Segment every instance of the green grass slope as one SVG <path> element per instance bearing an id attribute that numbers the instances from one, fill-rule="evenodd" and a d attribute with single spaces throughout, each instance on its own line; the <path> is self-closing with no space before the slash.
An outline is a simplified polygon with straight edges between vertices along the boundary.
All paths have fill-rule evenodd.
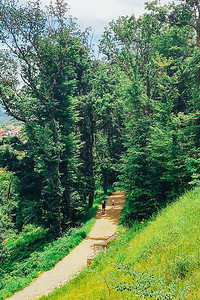
<path id="1" fill-rule="evenodd" d="M 155 219 L 150 221 L 146 224 L 137 224 L 130 230 L 121 228 L 120 233 L 116 240 L 112 243 L 106 253 L 101 253 L 97 259 L 89 267 L 79 274 L 76 278 L 60 289 L 55 291 L 47 297 L 42 297 L 42 299 L 90 299 L 88 300 L 97 299 L 200 299 L 200 188 L 196 188 L 162 211 Z"/>
<path id="2" fill-rule="evenodd" d="M 20 234 L 13 235 L 10 239 L 6 240 L 4 244 L 9 253 L 9 257 L 0 263 L 0 300 L 4 299 L 11 295 L 15 292 L 20 290 L 31 283 L 32 280 L 37 277 L 42 272 L 52 269 L 58 261 L 62 259 L 85 238 L 91 229 L 95 221 L 95 217 L 98 207 L 102 199 L 113 193 L 110 189 L 107 195 L 104 195 L 103 191 L 96 191 L 95 201 L 94 206 L 87 211 L 82 221 L 82 223 L 79 227 L 71 228 L 61 237 L 55 240 L 48 240 L 48 238 L 45 230 L 41 228 L 36 228 L 32 225 L 25 226 L 25 231 Z M 0 259 L 1 257 L 2 253 L 0 253 Z"/>

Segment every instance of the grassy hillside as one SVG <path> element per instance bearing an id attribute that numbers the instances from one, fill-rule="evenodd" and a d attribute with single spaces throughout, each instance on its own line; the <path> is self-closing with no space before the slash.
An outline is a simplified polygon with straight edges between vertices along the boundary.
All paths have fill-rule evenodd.
<path id="1" fill-rule="evenodd" d="M 98 206 L 102 199 L 112 194 L 112 190 L 108 190 L 108 194 L 106 196 L 101 190 L 96 192 L 94 206 L 87 211 L 79 227 L 71 228 L 61 237 L 55 240 L 48 236 L 48 231 L 40 227 L 36 228 L 32 225 L 27 225 L 20 234 L 14 234 L 4 242 L 5 253 L 8 252 L 9 256 L 0 263 L 0 300 L 12 295 L 16 291 L 20 290 L 31 283 L 32 279 L 36 278 L 41 272 L 49 270 L 53 268 L 57 262 L 61 260 L 65 256 L 84 239 L 91 229 L 95 221 L 95 217 Z M 0 253 L 0 258 L 2 259 L 4 253 Z"/>
<path id="2" fill-rule="evenodd" d="M 59 290 L 54 291 L 50 296 L 41 298 L 44 299 L 124 299 L 200 299 L 200 187 L 188 193 L 176 202 L 160 213 L 156 219 L 144 224 L 135 225 L 131 230 L 120 229 L 120 234 L 116 240 L 111 244 L 109 250 L 105 253 L 101 253 L 94 263 L 88 268 L 82 272 L 73 280 Z"/>

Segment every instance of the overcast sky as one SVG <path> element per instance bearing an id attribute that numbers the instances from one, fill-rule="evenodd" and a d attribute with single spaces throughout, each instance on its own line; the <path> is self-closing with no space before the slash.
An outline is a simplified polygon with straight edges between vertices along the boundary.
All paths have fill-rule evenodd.
<path id="1" fill-rule="evenodd" d="M 81 27 L 82 31 L 87 27 L 91 26 L 94 36 L 93 40 L 94 44 L 96 44 L 104 30 L 104 27 L 108 26 L 109 22 L 117 19 L 121 16 L 124 16 L 134 14 L 137 18 L 145 12 L 145 2 L 151 2 L 151 0 L 66 0 L 69 5 L 69 14 L 77 18 L 77 22 Z M 160 0 L 160 5 L 166 4 L 173 1 L 171 0 Z M 50 0 L 41 0 L 43 6 L 50 4 Z M 22 3 L 26 3 L 27 0 L 18 0 Z M 178 0 L 174 0 L 175 2 Z"/>
<path id="2" fill-rule="evenodd" d="M 102 34 L 105 26 L 108 26 L 109 21 L 116 20 L 120 16 L 129 15 L 133 14 L 137 17 L 141 15 L 145 12 L 145 2 L 151 2 L 151 0 L 65 0 L 68 2 L 70 10 L 69 9 L 69 14 L 78 19 L 78 24 L 80 24 L 82 29 L 84 29 L 89 26 L 91 26 L 95 32 L 96 36 Z M 50 0 L 41 0 L 43 5 L 49 5 Z M 160 4 L 165 4 L 173 0 L 160 0 Z M 24 3 L 28 0 L 18 0 L 22 3 Z"/>
<path id="3" fill-rule="evenodd" d="M 78 23 L 83 27 L 92 26 L 95 30 L 95 34 L 100 34 L 103 32 L 103 28 L 108 25 L 109 22 L 116 19 L 120 16 L 129 15 L 133 14 L 137 17 L 141 15 L 145 12 L 145 3 L 148 0 L 89 0 L 68 0 L 68 2 L 70 9 L 69 13 L 78 19 Z M 172 1 L 168 0 L 161 0 L 160 3 L 165 4 Z M 49 1 L 47 0 L 41 0 L 44 1 Z"/>
<path id="4" fill-rule="evenodd" d="M 137 18 L 145 12 L 145 5 L 146 1 L 151 2 L 151 0 L 92 0 L 67 0 L 70 8 L 69 13 L 74 17 L 78 18 L 78 24 L 80 25 L 82 30 L 83 30 L 87 27 L 91 26 L 94 34 L 93 42 L 96 44 L 104 30 L 104 27 L 108 26 L 109 22 L 117 19 L 121 16 L 131 15 L 134 14 Z M 173 1 L 171 0 L 160 0 L 160 4 L 163 5 Z M 48 3 L 49 0 L 42 0 L 43 3 Z"/>

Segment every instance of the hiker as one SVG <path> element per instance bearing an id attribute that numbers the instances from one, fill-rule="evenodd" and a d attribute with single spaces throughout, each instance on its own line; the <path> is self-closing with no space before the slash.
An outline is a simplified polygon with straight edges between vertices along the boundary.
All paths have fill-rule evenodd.
<path id="1" fill-rule="evenodd" d="M 114 199 L 112 199 L 112 206 L 114 206 Z"/>
<path id="2" fill-rule="evenodd" d="M 105 212 L 106 204 L 107 204 L 107 200 L 105 199 L 103 199 L 102 202 L 102 214 L 106 213 Z"/>

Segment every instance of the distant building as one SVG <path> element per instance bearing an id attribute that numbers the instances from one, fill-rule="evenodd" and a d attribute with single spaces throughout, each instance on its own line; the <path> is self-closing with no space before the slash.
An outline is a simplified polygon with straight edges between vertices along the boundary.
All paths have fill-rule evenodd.
<path id="1" fill-rule="evenodd" d="M 2 138 L 8 136 L 12 137 L 17 136 L 18 136 L 22 128 L 22 126 L 19 126 L 9 125 L 4 128 L 0 128 L 0 138 Z"/>

